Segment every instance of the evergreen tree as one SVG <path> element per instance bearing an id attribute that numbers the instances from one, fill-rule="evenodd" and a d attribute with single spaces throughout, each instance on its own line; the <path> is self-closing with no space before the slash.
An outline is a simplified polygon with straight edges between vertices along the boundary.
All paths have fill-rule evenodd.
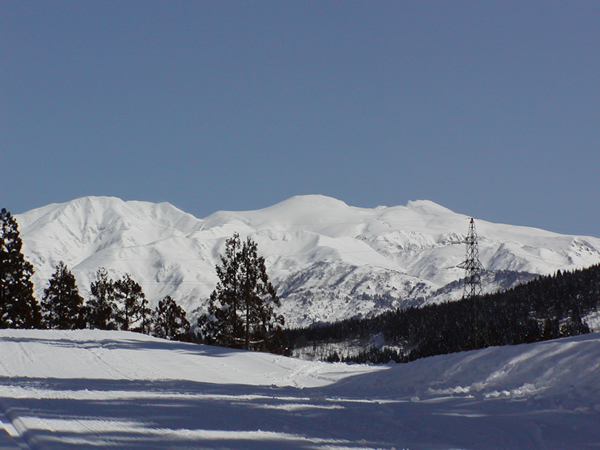
<path id="1" fill-rule="evenodd" d="M 158 305 L 153 312 L 153 328 L 152 335 L 160 338 L 174 340 L 185 341 L 189 340 L 190 323 L 186 318 L 186 313 L 170 296 L 166 296 Z"/>
<path id="2" fill-rule="evenodd" d="M 216 344 L 227 347 L 241 348 L 241 340 L 243 326 L 239 311 L 239 305 L 241 294 L 239 287 L 239 256 L 241 243 L 237 232 L 232 238 L 226 241 L 225 255 L 220 256 L 221 264 L 216 266 L 216 270 L 219 281 L 215 289 L 211 294 L 209 302 L 208 314 L 198 318 L 198 326 L 202 331 L 206 344 Z"/>
<path id="3" fill-rule="evenodd" d="M 215 267 L 219 281 L 209 300 L 208 314 L 200 317 L 198 323 L 206 342 L 228 347 L 283 353 L 285 349 L 282 327 L 284 320 L 283 316 L 276 314 L 274 308 L 280 306 L 280 301 L 273 286 L 268 279 L 264 257 L 259 257 L 256 243 L 249 238 L 242 243 L 237 233 L 226 241 L 225 255 L 221 255 L 221 264 Z"/>
<path id="4" fill-rule="evenodd" d="M 41 323 L 41 314 L 39 305 L 33 294 L 33 284 L 30 279 L 34 271 L 33 266 L 26 261 L 21 251 L 22 247 L 22 242 L 19 234 L 17 222 L 7 210 L 3 208 L 0 213 L 0 328 L 38 328 Z"/>
<path id="5" fill-rule="evenodd" d="M 104 268 L 99 268 L 96 274 L 96 280 L 92 282 L 90 287 L 91 297 L 87 304 L 87 321 L 91 329 L 113 330 L 117 330 L 117 325 L 114 319 L 114 311 L 116 308 L 116 301 L 115 282 L 108 277 L 108 271 Z"/>
<path id="6" fill-rule="evenodd" d="M 148 303 L 140 285 L 132 279 L 130 275 L 126 274 L 123 278 L 119 280 L 114 284 L 116 296 L 116 307 L 114 311 L 114 318 L 120 330 L 127 330 L 145 333 L 149 333 L 151 310 L 147 307 Z"/>
<path id="7" fill-rule="evenodd" d="M 49 282 L 49 286 L 44 290 L 44 294 L 41 305 L 42 309 L 44 323 L 46 327 L 60 329 L 78 329 L 85 328 L 84 300 L 79 294 L 74 275 L 68 269 L 62 260 L 56 267 L 56 270 Z"/>

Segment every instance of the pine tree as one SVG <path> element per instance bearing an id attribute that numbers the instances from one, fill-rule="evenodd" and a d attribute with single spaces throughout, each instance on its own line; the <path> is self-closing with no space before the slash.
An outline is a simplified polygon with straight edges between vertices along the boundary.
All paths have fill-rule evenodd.
<path id="1" fill-rule="evenodd" d="M 228 347 L 283 353 L 285 349 L 282 327 L 284 320 L 283 316 L 275 314 L 275 308 L 280 306 L 280 301 L 267 275 L 264 257 L 259 257 L 256 243 L 249 238 L 242 243 L 237 233 L 226 241 L 225 255 L 221 255 L 221 264 L 215 267 L 219 281 L 209 300 L 208 314 L 199 318 L 198 324 L 201 329 L 206 342 Z"/>
<path id="2" fill-rule="evenodd" d="M 41 315 L 39 305 L 33 294 L 33 284 L 30 279 L 34 272 L 33 266 L 26 261 L 22 252 L 22 241 L 19 234 L 17 222 L 7 210 L 3 208 L 0 213 L 0 328 L 38 328 L 41 323 Z"/>
<path id="3" fill-rule="evenodd" d="M 96 280 L 92 282 L 90 287 L 91 297 L 87 304 L 87 321 L 91 329 L 116 330 L 117 325 L 114 319 L 114 311 L 116 308 L 115 300 L 116 302 L 115 282 L 108 277 L 108 273 L 105 268 L 99 268 L 96 274 Z"/>
<path id="4" fill-rule="evenodd" d="M 44 324 L 49 328 L 64 329 L 80 329 L 85 328 L 84 300 L 79 294 L 74 275 L 68 269 L 62 260 L 56 267 L 56 270 L 49 282 L 49 286 L 44 291 L 44 295 L 41 304 Z"/>
<path id="5" fill-rule="evenodd" d="M 239 287 L 239 256 L 241 245 L 238 233 L 226 241 L 225 255 L 220 256 L 221 264 L 216 266 L 216 270 L 219 281 L 215 289 L 211 294 L 209 302 L 208 314 L 198 318 L 198 325 L 203 333 L 205 342 L 209 344 L 217 344 L 225 347 L 242 348 L 240 339 L 242 335 L 243 325 L 239 312 L 239 305 L 241 294 Z"/>
<path id="6" fill-rule="evenodd" d="M 140 285 L 132 279 L 130 275 L 126 274 L 123 278 L 118 281 L 114 284 L 116 296 L 115 320 L 120 330 L 126 330 L 148 333 L 150 326 L 150 318 L 151 310 L 147 307 L 148 303 Z"/>
<path id="7" fill-rule="evenodd" d="M 170 296 L 166 296 L 158 305 L 153 312 L 153 328 L 152 335 L 160 338 L 174 340 L 185 341 L 189 340 L 190 323 L 186 318 L 186 313 Z"/>

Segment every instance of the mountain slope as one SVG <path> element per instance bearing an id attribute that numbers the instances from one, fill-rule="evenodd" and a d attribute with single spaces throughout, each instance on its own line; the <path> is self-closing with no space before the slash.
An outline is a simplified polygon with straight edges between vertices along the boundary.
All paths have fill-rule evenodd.
<path id="1" fill-rule="evenodd" d="M 429 201 L 413 201 L 404 206 L 368 208 L 353 207 L 330 197 L 311 195 L 294 197 L 262 210 L 239 212 L 220 211 L 200 220 L 166 203 L 126 202 L 116 198 L 89 197 L 36 209 L 17 216 L 26 255 L 36 269 L 34 281 L 39 299 L 57 261 L 63 260 L 75 274 L 81 289 L 86 293 L 98 267 L 108 268 L 114 278 L 129 273 L 139 282 L 153 305 L 166 295 L 171 295 L 189 311 L 203 308 L 217 280 L 214 268 L 224 248 L 225 240 L 237 232 L 243 237 L 249 236 L 258 243 L 259 252 L 266 257 L 268 272 L 282 298 L 282 309 L 289 325 L 300 325 L 380 312 L 392 307 L 458 298 L 461 294 L 459 280 L 464 272 L 456 267 L 464 258 L 465 250 L 462 240 L 468 229 L 468 218 Z M 481 263 L 497 275 L 486 275 L 488 291 L 508 287 L 535 274 L 545 274 L 587 266 L 600 262 L 600 238 L 567 236 L 536 229 L 499 224 L 476 220 Z"/>

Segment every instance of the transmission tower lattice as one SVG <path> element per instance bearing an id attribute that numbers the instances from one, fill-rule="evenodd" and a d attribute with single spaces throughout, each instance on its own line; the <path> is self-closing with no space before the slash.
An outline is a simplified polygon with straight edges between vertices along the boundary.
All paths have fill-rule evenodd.
<path id="1" fill-rule="evenodd" d="M 482 286 L 480 273 L 485 270 L 483 266 L 479 260 L 477 236 L 475 229 L 474 219 L 471 217 L 470 222 L 469 231 L 463 243 L 466 243 L 466 260 L 456 267 L 463 268 L 465 272 L 463 299 L 467 299 L 475 297 L 482 294 Z"/>

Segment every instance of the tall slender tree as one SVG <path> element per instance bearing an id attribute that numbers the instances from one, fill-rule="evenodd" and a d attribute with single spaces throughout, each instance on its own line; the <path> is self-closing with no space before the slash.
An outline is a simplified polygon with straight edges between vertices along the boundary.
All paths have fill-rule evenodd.
<path id="1" fill-rule="evenodd" d="M 241 341 L 243 326 L 240 311 L 241 292 L 239 288 L 239 273 L 241 242 L 238 233 L 226 241 L 225 254 L 220 256 L 221 264 L 216 266 L 216 270 L 219 281 L 209 300 L 208 314 L 198 317 L 198 326 L 202 331 L 206 343 L 235 348 L 242 348 Z"/>
<path id="2" fill-rule="evenodd" d="M 151 311 L 148 307 L 148 302 L 140 285 L 132 279 L 130 275 L 126 274 L 122 279 L 116 281 L 114 285 L 116 294 L 115 309 L 115 319 L 119 329 L 134 331 L 145 333 L 149 333 L 151 315 Z"/>
<path id="3" fill-rule="evenodd" d="M 33 285 L 31 278 L 34 272 L 32 264 L 25 260 L 22 250 L 22 244 L 16 220 L 4 207 L 0 212 L 0 328 L 38 328 L 41 323 L 41 316 L 40 307 L 33 294 Z"/>
<path id="4" fill-rule="evenodd" d="M 200 317 L 198 323 L 206 342 L 229 347 L 280 353 L 285 351 L 282 329 L 284 322 L 283 316 L 276 314 L 275 309 L 280 306 L 280 301 L 273 286 L 268 278 L 264 257 L 258 255 L 257 243 L 249 238 L 242 243 L 237 233 L 226 241 L 225 254 L 221 256 L 221 264 L 215 267 L 219 281 L 209 300 L 208 314 Z"/>
<path id="5" fill-rule="evenodd" d="M 44 291 L 44 295 L 41 303 L 44 325 L 49 328 L 66 329 L 80 329 L 85 328 L 86 324 L 84 301 L 79 293 L 74 276 L 68 269 L 64 262 L 60 261 L 56 268 L 56 270 L 49 282 L 49 286 Z"/>

